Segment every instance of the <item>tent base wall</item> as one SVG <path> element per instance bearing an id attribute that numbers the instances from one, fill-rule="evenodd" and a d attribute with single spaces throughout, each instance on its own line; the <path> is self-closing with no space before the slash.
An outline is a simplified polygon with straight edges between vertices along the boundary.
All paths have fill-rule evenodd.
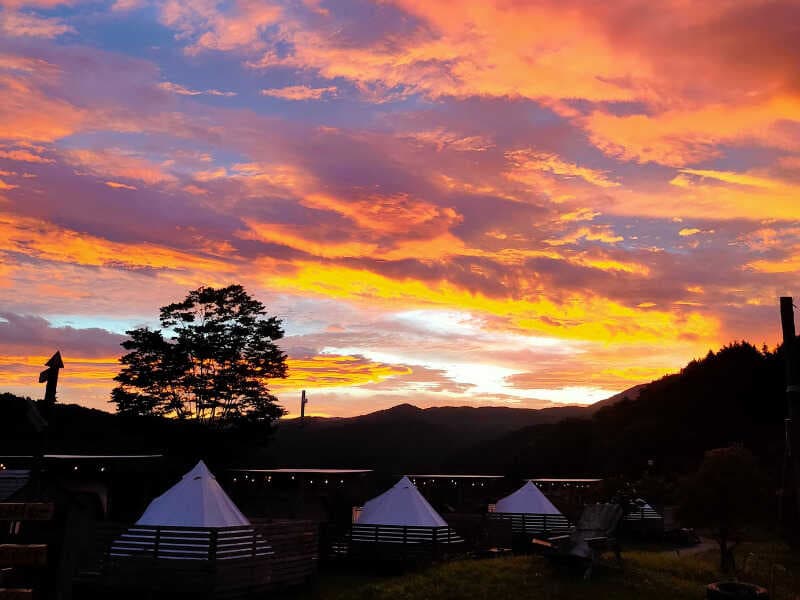
<path id="1" fill-rule="evenodd" d="M 337 541 L 334 547 L 339 556 L 356 561 L 381 562 L 418 563 L 444 560 L 466 554 L 467 549 L 463 539 L 450 527 L 432 527 L 354 524 L 348 533 Z"/>
<path id="2" fill-rule="evenodd" d="M 162 598 L 173 600 L 178 598 L 209 599 L 242 598 L 305 583 L 313 576 L 317 569 L 318 546 L 317 525 L 311 522 L 286 520 L 255 523 L 252 527 L 254 540 L 266 540 L 271 546 L 271 554 L 226 560 L 159 558 L 144 556 L 114 556 L 112 552 L 121 532 L 131 531 L 125 526 L 107 526 L 103 528 L 97 544 L 98 548 L 90 564 L 85 565 L 74 581 L 75 598 L 112 598 L 116 600 Z"/>

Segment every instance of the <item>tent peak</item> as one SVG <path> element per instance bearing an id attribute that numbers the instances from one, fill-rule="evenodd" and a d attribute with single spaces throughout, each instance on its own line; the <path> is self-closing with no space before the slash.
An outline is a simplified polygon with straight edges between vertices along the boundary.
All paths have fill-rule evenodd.
<path id="1" fill-rule="evenodd" d="M 208 478 L 215 479 L 215 477 L 211 471 L 207 467 L 203 460 L 199 460 L 197 464 L 189 471 L 182 477 L 186 478 L 190 478 L 194 480 L 204 478 Z"/>

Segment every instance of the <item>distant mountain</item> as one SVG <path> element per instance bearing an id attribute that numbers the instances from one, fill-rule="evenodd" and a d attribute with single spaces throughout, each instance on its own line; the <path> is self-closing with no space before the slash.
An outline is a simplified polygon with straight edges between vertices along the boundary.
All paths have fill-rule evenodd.
<path id="1" fill-rule="evenodd" d="M 500 407 L 437 407 L 422 409 L 408 403 L 360 416 L 344 418 L 307 417 L 303 423 L 298 419 L 281 420 L 270 438 L 256 443 L 226 438 L 223 434 L 206 432 L 198 424 L 161 418 L 135 419 L 76 405 L 56 404 L 50 407 L 8 394 L 0 394 L 0 454 L 31 454 L 39 443 L 45 443 L 47 452 L 90 453 L 164 452 L 176 456 L 212 458 L 238 466 L 323 467 L 364 467 L 389 472 L 436 471 L 470 448 L 533 426 L 553 424 L 565 419 L 589 418 L 594 412 L 593 406 L 569 406 L 535 409 Z M 38 406 L 49 423 L 46 436 L 35 436 L 26 416 L 32 405 Z M 486 465 L 489 471 L 497 471 L 501 462 Z M 465 464 L 461 470 L 469 473 L 475 470 Z"/>
<path id="2" fill-rule="evenodd" d="M 452 456 L 474 444 L 493 439 L 518 429 L 534 425 L 557 422 L 566 418 L 588 417 L 591 409 L 582 406 L 556 407 L 537 410 L 502 407 L 438 407 L 423 409 L 407 403 L 387 409 L 351 418 L 307 418 L 303 424 L 297 419 L 286 420 L 280 423 L 268 451 L 269 460 L 281 466 L 294 467 L 364 467 L 398 472 L 419 470 L 436 471 Z"/>
<path id="3" fill-rule="evenodd" d="M 110 452 L 163 451 L 175 456 L 208 458 L 219 464 L 255 467 L 308 467 L 369 468 L 392 473 L 422 471 L 557 476 L 641 474 L 651 460 L 656 470 L 677 474 L 695 466 L 706 449 L 742 442 L 768 463 L 779 465 L 783 442 L 782 424 L 785 408 L 782 359 L 780 353 L 763 352 L 746 343 L 736 343 L 687 365 L 680 373 L 634 387 L 592 406 L 564 406 L 537 410 L 505 407 L 438 407 L 422 409 L 408 403 L 357 417 L 291 419 L 280 421 L 271 438 L 243 440 L 229 434 L 208 432 L 196 424 L 165 419 L 136 420 L 78 406 L 56 404 L 45 417 L 50 423 L 46 444 L 50 452 Z M 25 416 L 28 405 L 21 399 L 0 393 L 0 454 L 22 454 L 33 450 L 35 436 L 15 425 Z"/>
<path id="4" fill-rule="evenodd" d="M 640 397 L 641 393 L 649 384 L 643 383 L 631 387 L 623 391 L 604 400 L 602 400 L 590 405 L 591 410 L 595 412 L 600 409 L 617 403 L 626 400 L 636 400 Z"/>
<path id="5" fill-rule="evenodd" d="M 783 352 L 760 351 L 750 344 L 743 342 L 729 345 L 687 365 L 681 372 L 632 389 L 593 406 L 589 418 L 568 418 L 557 423 L 532 425 L 492 440 L 477 443 L 446 462 L 445 468 L 457 470 L 488 470 L 525 476 L 601 476 L 621 474 L 636 478 L 648 470 L 654 473 L 673 474 L 686 472 L 698 464 L 706 450 L 733 444 L 741 444 L 751 449 L 774 476 L 781 463 L 784 442 L 783 421 L 786 411 Z"/>

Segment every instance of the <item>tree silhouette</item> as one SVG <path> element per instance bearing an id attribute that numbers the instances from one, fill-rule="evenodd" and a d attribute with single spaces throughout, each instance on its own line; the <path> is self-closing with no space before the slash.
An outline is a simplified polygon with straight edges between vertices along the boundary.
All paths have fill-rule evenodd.
<path id="1" fill-rule="evenodd" d="M 698 471 L 686 481 L 683 491 L 683 496 L 678 515 L 680 519 L 690 525 L 711 529 L 720 549 L 720 569 L 725 572 L 735 571 L 734 550 L 740 539 L 742 527 L 757 521 L 764 504 L 765 478 L 754 457 L 749 451 L 741 447 L 733 446 L 708 451 Z"/>
<path id="2" fill-rule="evenodd" d="M 275 317 L 268 317 L 263 304 L 249 296 L 241 285 L 233 285 L 222 288 L 202 287 L 189 293 L 183 301 L 160 308 L 161 330 L 139 328 L 125 332 L 131 337 L 121 344 L 129 352 L 119 359 L 123 367 L 115 378 L 119 385 L 112 392 L 110 401 L 115 404 L 119 413 L 138 416 L 161 415 L 194 420 L 217 428 L 239 426 L 268 426 L 285 412 L 268 389 L 267 379 L 286 377 L 286 356 L 274 342 L 283 337 L 281 321 Z"/>

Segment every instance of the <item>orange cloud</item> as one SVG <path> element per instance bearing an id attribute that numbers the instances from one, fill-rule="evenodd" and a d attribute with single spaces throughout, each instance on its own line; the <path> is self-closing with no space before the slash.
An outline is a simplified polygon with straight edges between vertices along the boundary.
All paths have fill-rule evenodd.
<path id="1" fill-rule="evenodd" d="M 14 74 L 5 73 L 0 69 L 0 96 L 3 100 L 0 104 L 0 138 L 11 140 L 25 140 L 39 142 L 50 142 L 74 133 L 84 124 L 87 115 L 85 111 L 63 100 L 50 97 L 35 86 Z M 52 77 L 52 72 L 46 63 L 39 61 L 27 65 L 36 70 L 36 76 Z"/>
<path id="2" fill-rule="evenodd" d="M 172 82 L 163 82 L 158 84 L 159 88 L 165 91 L 179 95 L 188 96 L 208 95 L 213 96 L 231 97 L 237 95 L 237 93 L 232 91 L 223 91 L 215 89 L 201 90 L 194 90 Z"/>
<path id="3" fill-rule="evenodd" d="M 450 150 L 460 152 L 482 152 L 492 148 L 496 145 L 486 137 L 474 135 L 472 136 L 463 136 L 441 127 L 432 130 L 409 133 L 402 136 L 426 145 L 432 145 L 438 151 Z"/>
<path id="4" fill-rule="evenodd" d="M 0 252 L 13 252 L 41 260 L 82 265 L 129 269 L 154 269 L 169 273 L 178 280 L 185 280 L 179 273 L 193 271 L 203 273 L 205 277 L 210 277 L 212 273 L 230 273 L 235 267 L 220 258 L 191 253 L 146 243 L 125 244 L 111 241 L 87 234 L 58 227 L 44 221 L 11 216 L 0 212 Z"/>
<path id="5" fill-rule="evenodd" d="M 505 156 L 513 164 L 513 169 L 507 174 L 509 178 L 525 182 L 530 180 L 525 176 L 532 171 L 541 172 L 568 178 L 578 178 L 596 186 L 605 188 L 619 186 L 619 183 L 609 180 L 606 173 L 580 166 L 563 160 L 556 155 L 549 153 L 537 152 L 531 149 L 524 149 L 506 152 Z"/>
<path id="6" fill-rule="evenodd" d="M 382 381 L 389 378 L 407 374 L 411 372 L 410 368 L 406 366 L 386 364 L 369 360 L 363 357 L 355 356 L 327 354 L 323 354 L 305 358 L 291 358 L 287 359 L 288 377 L 284 379 L 271 381 L 271 387 L 276 390 L 296 390 L 310 388 L 346 387 L 363 385 Z"/>
<path id="7" fill-rule="evenodd" d="M 427 202 L 415 199 L 406 194 L 399 194 L 392 196 L 372 196 L 357 200 L 347 200 L 326 194 L 312 193 L 303 197 L 301 201 L 305 206 L 314 208 L 334 211 L 352 220 L 362 228 L 384 233 L 411 233 L 421 236 L 443 233 L 462 219 L 453 208 L 443 208 Z"/>
<path id="8" fill-rule="evenodd" d="M 264 282 L 275 289 L 351 301 L 385 309 L 402 307 L 406 310 L 415 307 L 442 307 L 480 314 L 503 321 L 508 328 L 530 334 L 548 335 L 569 339 L 602 341 L 606 343 L 628 341 L 695 339 L 700 340 L 717 340 L 719 322 L 715 317 L 692 312 L 684 313 L 630 308 L 602 297 L 574 292 L 559 301 L 544 297 L 534 290 L 529 298 L 521 288 L 516 298 L 494 297 L 468 291 L 447 281 L 432 284 L 409 278 L 395 280 L 364 270 L 300 261 L 291 273 L 262 275 Z"/>
<path id="9" fill-rule="evenodd" d="M 746 103 L 741 105 L 717 104 L 688 109 L 669 110 L 650 115 L 637 115 L 619 116 L 597 111 L 581 120 L 594 144 L 609 155 L 622 159 L 644 163 L 651 162 L 681 167 L 719 156 L 723 144 L 756 144 L 793 151 L 800 150 L 800 142 L 795 135 L 786 129 L 785 122 L 800 121 L 800 98 L 784 96 L 754 104 Z"/>
<path id="10" fill-rule="evenodd" d="M 109 177 L 136 180 L 149 185 L 174 182 L 178 179 L 159 164 L 118 148 L 109 148 L 101 150 L 77 149 L 65 152 L 65 158 L 71 163 L 77 167 L 99 177 Z"/>
<path id="11" fill-rule="evenodd" d="M 117 189 L 135 190 L 138 189 L 134 186 L 112 181 L 106 181 L 105 184 L 106 186 Z"/>
<path id="12" fill-rule="evenodd" d="M 74 32 L 73 28 L 58 18 L 40 16 L 32 13 L 9 10 L 2 10 L 0 14 L 0 32 L 9 37 L 23 37 L 54 38 L 68 32 Z"/>
<path id="13" fill-rule="evenodd" d="M 559 246 L 563 245 L 574 244 L 582 240 L 593 241 L 597 241 L 609 244 L 615 244 L 619 242 L 624 241 L 624 237 L 617 235 L 607 226 L 596 226 L 592 227 L 581 227 L 560 237 L 552 239 L 545 240 L 545 243 L 552 246 Z"/>
<path id="14" fill-rule="evenodd" d="M 255 0 L 237 0 L 230 5 L 230 10 L 224 13 L 216 9 L 216 4 L 199 3 L 188 0 L 168 0 L 160 6 L 160 19 L 163 24 L 179 31 L 182 37 L 192 39 L 191 44 L 187 48 L 187 53 L 192 54 L 210 50 L 223 51 L 253 50 L 264 47 L 261 35 L 267 27 L 278 22 L 282 14 L 280 7 L 267 2 Z"/>
<path id="15" fill-rule="evenodd" d="M 280 88 L 266 89 L 262 89 L 260 93 L 264 96 L 296 101 L 313 100 L 319 100 L 325 97 L 329 97 L 336 94 L 337 88 L 333 86 L 315 88 L 302 85 L 297 85 Z"/>
<path id="16" fill-rule="evenodd" d="M 46 164 L 55 162 L 51 159 L 46 158 L 34 153 L 27 149 L 18 149 L 6 150 L 0 149 L 0 158 L 4 158 L 10 160 L 23 162 Z"/>

